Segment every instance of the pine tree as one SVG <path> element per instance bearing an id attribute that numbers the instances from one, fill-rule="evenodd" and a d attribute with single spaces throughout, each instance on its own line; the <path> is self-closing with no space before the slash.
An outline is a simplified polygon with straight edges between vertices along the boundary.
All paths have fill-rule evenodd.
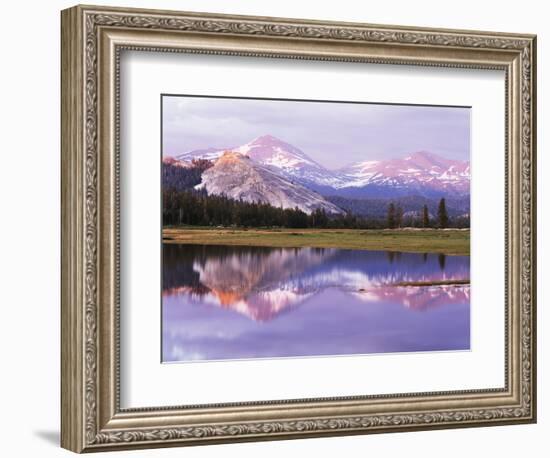
<path id="1" fill-rule="evenodd" d="M 448 226 L 449 221 L 446 208 L 445 200 L 446 199 L 442 198 L 439 203 L 438 211 L 439 227 L 443 229 L 443 228 L 447 228 Z"/>
<path id="2" fill-rule="evenodd" d="M 396 227 L 396 211 L 395 206 L 393 202 L 391 202 L 388 207 L 387 218 L 387 224 L 388 228 L 392 229 Z"/>
<path id="3" fill-rule="evenodd" d="M 423 207 L 422 220 L 422 227 L 426 228 L 429 227 L 429 214 L 427 205 L 424 205 Z"/>
<path id="4" fill-rule="evenodd" d="M 396 208 L 396 227 L 401 228 L 403 224 L 403 210 L 401 206 L 399 204 Z"/>

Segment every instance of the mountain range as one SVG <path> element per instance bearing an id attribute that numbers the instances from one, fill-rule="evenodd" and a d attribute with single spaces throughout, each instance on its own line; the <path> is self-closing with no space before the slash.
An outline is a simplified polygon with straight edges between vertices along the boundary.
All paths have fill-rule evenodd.
<path id="1" fill-rule="evenodd" d="M 385 160 L 373 160 L 358 162 L 337 170 L 330 170 L 317 162 L 300 149 L 271 135 L 263 135 L 241 146 L 225 148 L 209 148 L 190 151 L 177 155 L 171 159 L 173 164 L 183 166 L 197 159 L 217 160 L 227 151 L 245 156 L 265 170 L 271 171 L 293 184 L 298 184 L 324 196 L 338 196 L 350 198 L 392 198 L 415 195 L 433 199 L 443 197 L 459 198 L 469 195 L 470 183 L 470 165 L 468 161 L 451 160 L 431 152 L 421 151 L 411 153 L 404 157 Z"/>

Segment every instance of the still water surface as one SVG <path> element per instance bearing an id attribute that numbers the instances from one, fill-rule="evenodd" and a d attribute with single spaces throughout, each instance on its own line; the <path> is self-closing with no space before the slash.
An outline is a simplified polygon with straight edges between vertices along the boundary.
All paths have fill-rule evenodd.
<path id="1" fill-rule="evenodd" d="M 423 286 L 396 286 L 399 282 L 469 279 L 470 257 L 375 251 L 309 248 L 270 248 L 163 244 L 162 357 L 164 362 L 365 354 L 372 353 L 461 350 L 470 349 L 470 285 Z"/>

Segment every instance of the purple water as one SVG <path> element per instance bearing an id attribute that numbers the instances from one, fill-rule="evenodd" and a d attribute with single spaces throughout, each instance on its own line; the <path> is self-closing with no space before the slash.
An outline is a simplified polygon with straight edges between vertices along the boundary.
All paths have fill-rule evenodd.
<path id="1" fill-rule="evenodd" d="M 469 257 L 340 249 L 242 247 L 163 244 L 162 343 L 162 358 L 164 362 L 341 355 L 398 352 L 465 350 L 470 349 L 470 285 L 422 286 L 394 286 L 400 282 L 460 279 L 469 279 Z"/>

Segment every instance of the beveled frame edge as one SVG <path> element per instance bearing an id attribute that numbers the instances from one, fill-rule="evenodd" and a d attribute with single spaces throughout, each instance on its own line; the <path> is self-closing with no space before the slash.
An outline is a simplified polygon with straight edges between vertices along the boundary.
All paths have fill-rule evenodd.
<path id="1" fill-rule="evenodd" d="M 62 446 L 76 452 L 84 451 L 272 439 L 530 422 L 536 419 L 535 238 L 535 175 L 535 116 L 536 36 L 528 35 L 415 28 L 345 23 L 114 8 L 77 6 L 62 12 L 62 310 Z M 271 51 L 275 43 L 293 51 L 289 57 L 306 58 L 317 50 L 316 58 L 350 60 L 370 48 L 369 61 L 389 62 L 394 52 L 393 64 L 409 62 L 424 65 L 447 65 L 450 61 L 461 67 L 507 68 L 507 137 L 510 183 L 506 196 L 508 201 L 509 277 L 513 287 L 510 294 L 508 338 L 516 344 L 510 351 L 509 386 L 507 392 L 432 395 L 432 409 L 419 409 L 429 396 L 403 396 L 389 409 L 393 397 L 328 402 L 323 409 L 316 400 L 307 400 L 297 404 L 281 402 L 249 406 L 239 404 L 220 417 L 217 408 L 120 410 L 117 402 L 116 345 L 113 324 L 116 320 L 116 243 L 115 160 L 112 153 L 116 147 L 115 120 L 109 118 L 114 111 L 117 46 L 153 50 L 152 41 L 162 41 L 161 36 L 181 41 L 182 37 L 201 51 L 235 54 L 234 47 L 244 49 L 255 40 L 256 47 L 249 54 L 281 57 L 281 53 Z M 167 51 L 166 44 L 157 50 Z"/>

